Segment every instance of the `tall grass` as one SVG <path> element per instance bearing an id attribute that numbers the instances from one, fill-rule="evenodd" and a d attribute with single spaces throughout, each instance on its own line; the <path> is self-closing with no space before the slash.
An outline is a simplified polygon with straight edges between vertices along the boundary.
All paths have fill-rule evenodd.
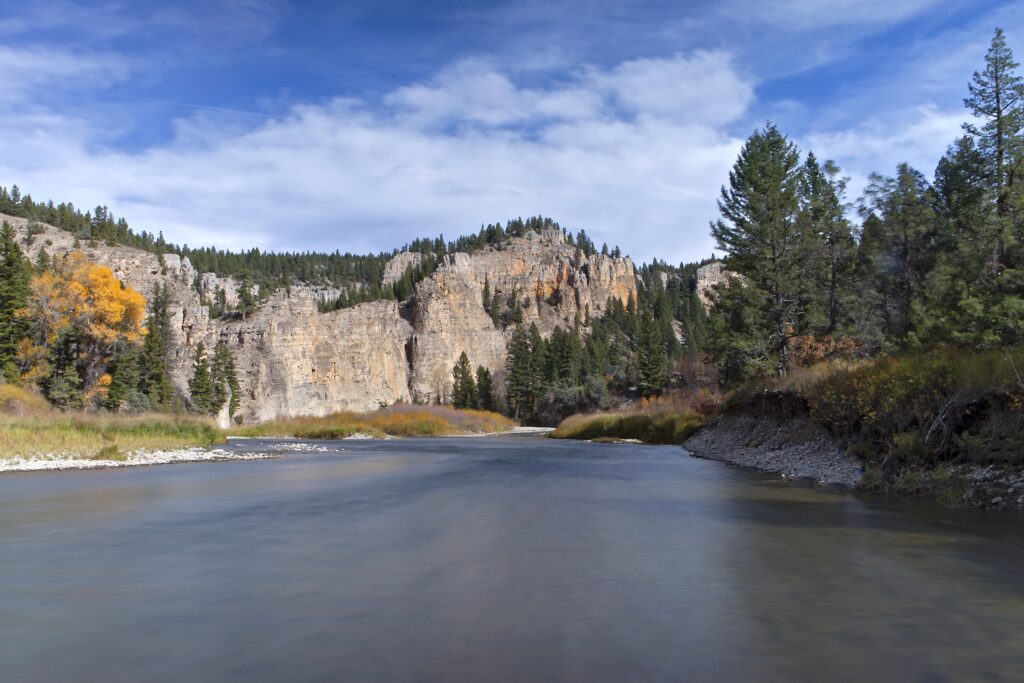
<path id="1" fill-rule="evenodd" d="M 717 391 L 701 389 L 695 391 L 675 392 L 664 396 L 639 399 L 615 411 L 573 415 L 563 420 L 549 436 L 555 438 L 591 440 L 608 440 L 633 439 L 652 444 L 680 444 L 700 428 L 708 418 L 717 412 L 719 400 Z"/>
<path id="2" fill-rule="evenodd" d="M 401 404 L 370 413 L 341 412 L 322 417 L 303 417 L 279 419 L 233 430 L 232 434 L 251 437 L 266 436 L 285 436 L 310 439 L 338 439 L 360 434 L 378 437 L 383 435 L 409 437 L 446 436 L 507 431 L 515 426 L 515 422 L 497 413 L 473 410 L 459 410 L 448 406 Z"/>
<path id="3" fill-rule="evenodd" d="M 128 417 L 114 415 L 54 412 L 44 415 L 15 416 L 7 415 L 0 416 L 0 458 L 52 456 L 62 457 L 119 459 L 131 452 L 142 450 L 167 450 L 198 446 L 205 447 L 223 441 L 223 435 L 210 420 L 188 416 L 144 415 Z"/>

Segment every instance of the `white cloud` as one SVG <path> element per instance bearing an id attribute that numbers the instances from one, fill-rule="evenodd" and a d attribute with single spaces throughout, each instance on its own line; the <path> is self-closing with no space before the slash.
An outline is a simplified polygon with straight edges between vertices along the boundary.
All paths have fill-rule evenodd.
<path id="1" fill-rule="evenodd" d="M 224 117 L 205 114 L 178 122 L 174 141 L 134 154 L 95 147 L 97 132 L 82 121 L 53 115 L 32 117 L 0 109 L 0 126 L 15 133 L 0 140 L 0 176 L 42 196 L 71 200 L 82 207 L 104 202 L 138 229 L 163 230 L 169 240 L 243 248 L 375 250 L 395 247 L 414 237 L 444 232 L 449 238 L 485 222 L 541 213 L 648 260 L 654 256 L 674 261 L 703 257 L 712 250 L 706 222 L 715 215 L 715 198 L 741 142 L 721 132 L 752 99 L 752 85 L 734 72 L 726 54 L 699 52 L 689 56 L 626 62 L 608 70 L 585 69 L 558 85 L 545 88 L 520 88 L 508 75 L 479 61 L 459 63 L 427 82 L 394 90 L 380 106 L 354 98 L 294 107 L 287 116 L 244 128 L 222 125 Z"/>
<path id="2" fill-rule="evenodd" d="M 614 95 L 629 110 L 646 114 L 682 119 L 692 123 L 719 125 L 732 121 L 743 113 L 753 100 L 753 85 L 735 72 L 730 55 L 720 51 L 711 52 L 701 50 L 688 57 L 679 55 L 669 58 L 638 59 L 624 62 L 607 73 L 595 73 L 592 80 Z"/>
<path id="3" fill-rule="evenodd" d="M 735 0 L 724 6 L 728 13 L 735 16 L 762 21 L 784 29 L 799 30 L 854 25 L 888 25 L 907 20 L 940 3 L 940 0 L 844 0 L 840 3 L 833 0 L 761 0 L 754 2 Z"/>
<path id="4" fill-rule="evenodd" d="M 939 160 L 949 146 L 963 134 L 961 126 L 967 117 L 962 109 L 942 110 L 933 103 L 873 118 L 854 128 L 809 135 L 805 143 L 820 158 L 836 159 L 845 173 L 851 176 L 850 195 L 855 198 L 866 184 L 867 178 L 871 171 L 892 176 L 898 163 L 907 162 L 930 179 Z"/>
<path id="5" fill-rule="evenodd" d="M 85 84 L 97 81 L 114 81 L 126 77 L 127 69 L 121 59 L 110 55 L 74 53 L 65 50 L 35 47 L 23 48 L 0 45 L 0 104 L 10 106 L 16 103 L 29 104 L 46 89 L 60 88 L 64 92 L 81 88 Z"/>

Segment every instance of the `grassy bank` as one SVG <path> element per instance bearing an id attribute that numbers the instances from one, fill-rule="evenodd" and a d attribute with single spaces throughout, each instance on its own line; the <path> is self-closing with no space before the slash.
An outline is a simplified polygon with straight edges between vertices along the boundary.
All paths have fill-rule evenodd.
<path id="1" fill-rule="evenodd" d="M 570 416 L 561 422 L 555 431 L 548 435 L 552 438 L 590 440 L 618 440 L 631 439 L 653 444 L 680 444 L 697 430 L 704 423 L 705 417 L 688 406 L 671 401 L 652 400 L 643 402 L 622 411 Z"/>
<path id="2" fill-rule="evenodd" d="M 807 416 L 822 425 L 844 445 L 849 453 L 862 459 L 866 468 L 861 487 L 957 502 L 974 487 L 970 475 L 980 467 L 1009 474 L 1020 472 L 1024 465 L 1024 347 L 981 351 L 962 349 L 947 349 L 915 354 L 887 356 L 854 363 L 825 363 L 795 371 L 787 378 L 737 390 L 724 402 L 723 413 L 776 418 Z"/>
<path id="3" fill-rule="evenodd" d="M 196 446 L 206 447 L 223 441 L 223 435 L 212 423 L 198 418 L 146 415 L 129 417 L 76 414 L 61 414 L 47 417 L 0 417 L 0 458 L 66 457 L 80 459 L 119 460 L 136 451 L 170 450 Z"/>
<path id="4" fill-rule="evenodd" d="M 428 405 L 398 404 L 372 413 L 341 412 L 322 417 L 305 417 L 280 419 L 232 430 L 232 435 L 254 437 L 280 436 L 311 439 L 338 439 L 360 434 L 377 437 L 388 436 L 411 437 L 444 436 L 490 433 L 507 431 L 515 427 L 515 422 L 497 413 L 473 410 L 460 410 L 446 406 Z"/>

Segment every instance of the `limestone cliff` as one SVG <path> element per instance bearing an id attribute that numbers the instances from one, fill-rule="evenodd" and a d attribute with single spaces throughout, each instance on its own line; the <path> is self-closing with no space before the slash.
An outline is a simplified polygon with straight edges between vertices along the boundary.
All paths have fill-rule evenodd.
<path id="1" fill-rule="evenodd" d="M 282 416 L 322 415 L 341 410 L 367 410 L 395 402 L 448 396 L 451 385 L 451 369 L 461 352 L 466 351 L 473 366 L 482 365 L 494 372 L 501 385 L 507 343 L 512 331 L 495 325 L 483 304 L 485 282 L 504 304 L 514 299 L 521 305 L 524 325 L 535 323 L 545 337 L 559 325 L 570 326 L 587 314 L 600 315 L 608 298 L 636 297 L 636 277 L 632 261 L 600 255 L 589 256 L 565 242 L 560 231 L 547 231 L 474 252 L 447 255 L 433 275 L 419 283 L 410 302 L 376 301 L 328 313 L 319 313 L 317 302 L 337 295 L 331 288 L 296 285 L 275 292 L 244 320 L 236 314 L 212 320 L 199 292 L 209 301 L 217 288 L 224 288 L 230 302 L 237 296 L 237 282 L 196 271 L 188 261 L 170 253 L 161 257 L 132 248 L 84 242 L 78 246 L 91 258 L 112 268 L 125 283 L 148 295 L 157 283 L 168 285 L 172 296 L 171 372 L 174 383 L 184 394 L 192 371 L 195 345 L 201 340 L 209 349 L 223 339 L 234 353 L 241 390 L 239 415 L 246 423 Z M 41 247 L 56 258 L 75 247 L 74 236 L 47 225 L 35 229 L 31 237 L 23 219 L 6 217 L 19 233 L 22 248 L 31 259 Z M 414 260 L 400 253 L 387 272 L 400 275 Z"/>
<path id="2" fill-rule="evenodd" d="M 713 261 L 698 268 L 695 275 L 695 287 L 698 298 L 706 311 L 712 307 L 716 296 L 715 287 L 728 284 L 730 277 L 742 277 L 731 271 L 725 269 L 722 261 Z"/>

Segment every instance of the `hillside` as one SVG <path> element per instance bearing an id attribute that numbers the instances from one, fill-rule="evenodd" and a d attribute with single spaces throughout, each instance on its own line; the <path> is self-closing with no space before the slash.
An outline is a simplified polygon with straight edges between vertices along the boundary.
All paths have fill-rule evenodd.
<path id="1" fill-rule="evenodd" d="M 230 305 L 237 301 L 242 290 L 233 278 L 198 272 L 188 259 L 171 253 L 160 255 L 132 247 L 77 239 L 71 233 L 40 223 L 13 216 L 0 216 L 14 227 L 22 250 L 30 257 L 42 248 L 52 258 L 62 257 L 77 246 L 88 258 L 110 267 L 125 284 L 145 294 L 164 284 L 170 293 L 169 371 L 175 387 L 185 395 L 195 362 L 195 347 L 201 342 L 208 350 L 223 341 L 234 355 L 240 392 L 237 415 L 247 424 L 279 417 L 323 415 L 342 410 L 367 410 L 400 401 L 441 399 L 451 395 L 452 367 L 465 350 L 473 367 L 482 366 L 491 371 L 499 388 L 503 385 L 505 358 L 512 329 L 487 311 L 496 300 L 501 308 L 513 308 L 525 327 L 535 323 L 542 336 L 549 337 L 559 325 L 568 329 L 588 314 L 599 316 L 610 297 L 624 302 L 638 297 L 636 272 L 630 259 L 584 252 L 556 229 L 532 232 L 472 252 L 445 254 L 432 274 L 415 284 L 414 293 L 405 301 L 381 299 L 322 313 L 320 308 L 339 293 L 328 286 L 283 281 L 248 313 L 211 316 L 209 304 L 219 291 Z M 384 273 L 403 272 L 410 255 L 399 253 Z M 492 300 L 484 305 L 485 288 Z"/>

